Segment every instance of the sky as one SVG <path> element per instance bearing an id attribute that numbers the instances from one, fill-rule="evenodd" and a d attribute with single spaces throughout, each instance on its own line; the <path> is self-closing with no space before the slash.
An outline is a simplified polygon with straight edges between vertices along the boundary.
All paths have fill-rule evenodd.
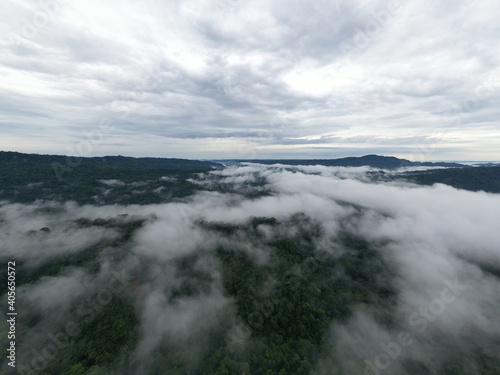
<path id="1" fill-rule="evenodd" d="M 310 1 L 286 0 L 182 0 L 107 1 L 85 0 L 3 0 L 0 23 L 0 150 L 80 156 L 120 155 L 193 158 L 197 159 L 326 158 L 372 154 L 391 155 L 417 161 L 452 160 L 500 160 L 500 58 L 498 17 L 500 2 L 493 0 L 390 0 Z"/>

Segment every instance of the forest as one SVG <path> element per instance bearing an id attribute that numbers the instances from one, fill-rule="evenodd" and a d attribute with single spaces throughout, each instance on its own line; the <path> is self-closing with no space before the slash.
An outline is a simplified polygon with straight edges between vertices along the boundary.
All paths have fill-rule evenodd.
<path id="1" fill-rule="evenodd" d="M 424 175 L 434 180 L 459 171 L 465 181 L 468 171 L 483 173 L 479 167 L 396 173 L 324 166 L 302 166 L 193 164 L 188 167 L 140 166 L 141 161 L 117 159 L 116 163 L 100 159 L 77 166 L 64 184 L 79 186 L 78 180 L 89 173 L 98 189 L 108 189 L 107 199 L 89 201 L 90 194 L 59 190 L 57 177 L 51 194 L 37 200 L 25 194 L 4 195 L 0 204 L 0 261 L 16 260 L 18 374 L 65 375 L 193 375 L 197 374 L 220 375 L 304 375 L 381 374 L 494 375 L 500 367 L 500 329 L 496 317 L 500 269 L 498 257 L 498 194 L 480 194 L 443 185 L 424 187 L 407 181 Z M 7 174 L 19 176 L 13 186 L 26 180 L 37 181 L 48 172 L 47 162 L 40 162 L 38 171 L 25 170 L 19 157 Z M 126 198 L 139 188 L 157 189 L 161 185 L 168 198 L 140 201 Z M 463 285 L 465 291 L 448 304 L 441 301 L 444 285 Z M 388 355 L 403 332 L 414 342 L 397 355 Z M 6 346 L 6 325 L 1 325 L 0 342 Z M 1 283 L 0 292 L 5 300 L 8 285 Z M 9 371 L 4 358 L 0 364 L 1 373 Z M 485 178 L 492 192 L 496 185 Z M 465 221 L 471 231 L 462 228 Z"/>
<path id="2" fill-rule="evenodd" d="M 255 174 L 256 178 L 245 186 L 238 186 L 237 192 L 231 185 L 221 183 L 213 175 L 208 185 L 200 177 L 213 170 L 221 170 L 225 167 L 220 162 L 200 161 L 182 159 L 115 157 L 74 158 L 63 156 L 28 154 L 0 151 L 0 199 L 29 203 L 39 200 L 61 201 L 74 201 L 80 204 L 93 204 L 97 205 L 114 204 L 153 204 L 170 202 L 189 197 L 202 190 L 207 191 L 232 192 L 250 197 L 262 196 L 270 193 L 266 187 L 265 177 Z M 369 167 L 374 169 L 368 174 L 374 181 L 401 180 L 423 185 L 431 185 L 435 183 L 443 183 L 454 187 L 473 191 L 500 192 L 500 166 L 487 166 L 469 167 L 455 163 L 418 163 L 392 157 L 373 155 L 362 157 L 354 157 L 339 159 L 311 160 L 256 160 L 222 161 L 230 165 L 244 165 L 250 162 L 266 165 L 280 165 L 291 169 L 303 166 L 354 167 Z M 399 168 L 422 167 L 447 167 L 442 169 L 404 171 Z M 396 171 L 389 174 L 383 171 Z"/>
<path id="3" fill-rule="evenodd" d="M 168 201 L 193 194 L 196 186 L 188 180 L 200 173 L 223 167 L 220 164 L 206 161 L 158 158 L 136 158 L 119 156 L 97 157 L 90 158 L 49 155 L 27 154 L 12 152 L 0 152 L 0 199 L 4 199 L 27 203 L 37 200 L 48 200 L 64 202 L 70 200 L 83 204 L 150 204 Z"/>

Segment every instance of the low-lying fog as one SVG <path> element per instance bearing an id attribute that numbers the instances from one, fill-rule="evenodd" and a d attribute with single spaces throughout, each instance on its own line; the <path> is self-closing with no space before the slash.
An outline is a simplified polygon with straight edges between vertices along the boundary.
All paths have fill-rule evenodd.
<path id="1" fill-rule="evenodd" d="M 190 348 L 194 362 L 211 326 L 221 319 L 232 321 L 236 330 L 242 330 L 241 322 L 236 319 L 234 301 L 223 292 L 219 262 L 212 252 L 218 247 L 236 241 L 207 230 L 199 222 L 246 223 L 253 217 L 273 217 L 282 222 L 301 212 L 322 226 L 321 237 L 316 239 L 318 250 L 336 254 L 343 251 L 332 240 L 338 231 L 344 228 L 378 245 L 381 255 L 396 276 L 393 282 L 397 297 L 392 326 L 383 325 L 376 318 L 378 305 L 359 306 L 344 323 L 333 322 L 326 333 L 328 344 L 315 365 L 314 374 L 401 374 L 403 361 L 413 360 L 425 363 L 432 372 L 440 367 L 442 358 L 450 353 L 460 353 L 466 374 L 479 374 L 478 364 L 467 358 L 483 351 L 498 356 L 500 347 L 500 277 L 500 195 L 458 190 L 444 185 L 428 187 L 398 183 L 374 183 L 366 176 L 370 168 L 290 167 L 250 164 L 231 167 L 200 176 L 194 182 L 203 185 L 231 186 L 231 193 L 201 192 L 186 200 L 173 203 L 143 206 L 79 206 L 71 202 L 64 204 L 45 202 L 29 205 L 3 202 L 0 207 L 0 256 L 4 263 L 15 261 L 27 270 L 49 264 L 52 260 L 103 244 L 95 254 L 100 266 L 97 270 L 70 264 L 64 271 L 19 285 L 17 297 L 19 312 L 18 335 L 24 344 L 18 349 L 20 372 L 39 371 L 57 355 L 46 350 L 51 336 L 62 331 L 61 322 L 72 322 L 75 306 L 91 304 L 95 295 L 102 301 L 113 297 L 114 289 L 123 288 L 133 299 L 140 326 L 137 344 L 132 351 L 132 365 L 128 368 L 115 367 L 118 373 L 146 374 L 152 355 L 165 335 L 172 335 Z M 210 275 L 210 285 L 201 293 L 171 301 L 172 290 L 181 284 L 185 275 L 177 271 L 175 259 L 200 252 L 195 268 Z M 268 248 L 256 242 L 246 242 L 243 234 L 237 246 L 247 252 L 256 263 L 263 264 L 269 261 Z M 119 225 L 144 220 L 143 225 L 129 238 L 124 239 Z M 284 228 L 261 224 L 258 229 L 263 239 L 269 239 Z M 264 192 L 252 198 L 232 192 L 254 189 Z M 114 219 L 114 225 L 83 225 L 97 219 Z M 0 371 L 5 374 L 8 368 L 4 362 Z M 103 287 L 112 292 L 99 294 Z"/>

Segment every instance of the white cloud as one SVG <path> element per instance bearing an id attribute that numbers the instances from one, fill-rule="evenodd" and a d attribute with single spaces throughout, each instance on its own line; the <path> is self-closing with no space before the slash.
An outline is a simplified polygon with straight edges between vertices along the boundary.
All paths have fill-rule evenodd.
<path id="1" fill-rule="evenodd" d="M 85 137 L 82 132 L 96 130 L 103 118 L 116 119 L 115 127 L 92 151 L 93 155 L 120 154 L 206 158 L 235 157 L 250 145 L 259 157 L 330 157 L 354 152 L 338 147 L 347 141 L 357 154 L 374 152 L 430 159 L 498 159 L 497 129 L 498 105 L 498 52 L 492 47 L 498 39 L 495 15 L 499 5 L 492 0 L 481 3 L 467 2 L 354 1 L 349 3 L 321 1 L 313 5 L 297 1 L 252 2 L 228 1 L 205 2 L 192 0 L 178 4 L 172 1 L 147 0 L 142 2 L 50 1 L 37 3 L 9 0 L 4 6 L 1 33 L 6 36 L 0 44 L 3 114 L 0 118 L 4 133 L 0 145 L 4 149 L 38 152 L 75 154 L 75 145 Z M 287 126 L 278 134 L 272 131 L 272 120 L 277 115 L 287 119 Z M 339 138 L 335 142 L 311 143 L 306 139 L 334 134 Z M 425 136 L 444 139 L 431 149 Z M 302 138 L 303 144 L 292 146 L 284 138 Z M 354 48 L 346 57 L 345 42 Z M 421 139 L 416 143 L 407 141 L 411 137 Z M 166 154 L 165 141 L 172 145 Z M 50 4 L 45 12 L 40 4 Z M 358 134 L 370 137 L 354 139 Z"/>
<path id="2" fill-rule="evenodd" d="M 64 300 L 75 299 L 83 293 L 100 290 L 120 266 L 129 265 L 131 278 L 126 280 L 126 293 L 135 300 L 141 323 L 141 338 L 134 354 L 141 359 L 155 349 L 167 334 L 182 342 L 195 342 L 193 356 L 204 347 L 208 332 L 221 318 L 232 324 L 234 319 L 233 301 L 222 293 L 220 266 L 212 251 L 220 246 L 243 249 L 259 264 L 267 263 L 270 250 L 258 237 L 246 238 L 243 233 L 236 233 L 233 239 L 211 233 L 197 224 L 200 220 L 237 224 L 248 222 L 253 217 L 274 217 L 281 221 L 303 212 L 322 226 L 324 235 L 316 239 L 317 251 L 325 250 L 335 255 L 348 251 L 334 239 L 340 229 L 347 229 L 365 238 L 381 255 L 394 279 L 391 285 L 396 290 L 396 302 L 384 312 L 376 303 L 354 307 L 354 312 L 346 322 L 338 321 L 331 326 L 332 346 L 318 369 L 329 373 L 331 358 L 340 372 L 363 373 L 366 359 L 372 361 L 382 350 L 381 345 L 395 340 L 401 332 L 410 332 L 414 341 L 388 369 L 387 373 L 398 374 L 403 359 L 423 360 L 432 370 L 444 360 L 439 349 L 444 339 L 450 349 L 456 342 L 460 349 L 481 348 L 489 339 L 498 337 L 500 330 L 497 314 L 500 304 L 498 293 L 500 282 L 490 271 L 499 269 L 500 257 L 498 234 L 500 205 L 500 195 L 459 190 L 440 184 L 425 187 L 407 184 L 369 183 L 364 176 L 370 168 L 338 168 L 318 166 L 298 167 L 268 166 L 250 164 L 204 175 L 205 181 L 222 179 L 228 184 L 242 186 L 258 177 L 265 177 L 264 187 L 271 189 L 271 195 L 249 199 L 239 195 L 203 191 L 187 202 L 142 206 L 86 206 L 47 204 L 32 205 L 6 204 L 0 207 L 1 256 L 31 259 L 34 253 L 47 258 L 55 254 L 72 253 L 96 241 L 116 235 L 114 231 L 75 227 L 72 222 L 78 218 L 113 218 L 123 214 L 145 218 L 144 226 L 116 253 L 102 252 L 97 259 L 101 266 L 97 275 L 89 276 L 83 268 L 39 280 L 32 286 L 21 289 L 28 303 L 43 311 L 49 311 Z M 205 290 L 171 301 L 172 291 L 184 281 L 174 261 L 187 255 L 193 256 L 193 271 L 209 275 Z M 294 225 L 273 227 L 262 225 L 256 231 L 268 240 L 281 230 L 292 236 L 297 229 Z M 424 320 L 425 329 L 411 318 L 415 313 L 420 321 L 427 311 L 439 311 Z M 50 226 L 53 232 L 26 235 L 27 230 Z M 382 324 L 376 317 L 389 312 L 393 319 L 392 324 Z M 43 346 L 42 330 L 33 330 L 34 344 Z M 39 325 L 54 328 L 55 323 L 44 317 Z M 147 361 L 138 361 L 147 368 Z"/>

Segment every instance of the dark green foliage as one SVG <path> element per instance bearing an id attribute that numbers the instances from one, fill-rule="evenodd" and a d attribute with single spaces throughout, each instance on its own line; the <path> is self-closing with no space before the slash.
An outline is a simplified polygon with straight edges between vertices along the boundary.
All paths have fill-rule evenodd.
<path id="1" fill-rule="evenodd" d="M 353 307 L 360 304 L 384 303 L 389 312 L 394 302 L 395 293 L 389 286 L 390 274 L 376 250 L 363 240 L 348 232 L 344 232 L 336 238 L 339 245 L 344 247 L 343 255 L 336 257 L 327 253 L 317 253 L 315 240 L 323 235 L 321 228 L 302 213 L 281 224 L 274 218 L 252 218 L 247 225 L 231 225 L 222 223 L 204 222 L 198 223 L 201 227 L 228 237 L 243 238 L 248 242 L 267 247 L 270 257 L 269 261 L 260 265 L 246 252 L 237 248 L 218 248 L 217 256 L 221 263 L 222 285 L 225 293 L 235 301 L 238 324 L 244 328 L 235 336 L 228 321 L 218 324 L 219 332 L 213 332 L 208 339 L 211 350 L 203 354 L 196 364 L 184 359 L 189 356 L 189 349 L 180 345 L 174 340 L 166 338 L 161 355 L 152 367 L 151 374 L 296 374 L 305 375 L 311 372 L 322 351 L 330 325 L 336 321 L 341 322 L 349 317 Z M 198 284 L 186 280 L 174 291 L 176 298 L 187 297 L 200 292 Z M 192 276 L 197 257 L 189 256 L 177 262 L 183 274 Z M 268 225 L 276 229 L 276 236 L 267 243 L 262 243 L 258 231 L 259 225 Z M 295 235 L 287 234 L 293 226 Z"/>
<path id="2" fill-rule="evenodd" d="M 138 321 L 133 307 L 127 299 L 119 295 L 114 295 L 112 300 L 91 316 L 84 317 L 79 321 L 78 330 L 79 334 L 74 337 L 61 350 L 57 358 L 49 362 L 45 368 L 39 374 L 48 375 L 58 374 L 65 375 L 86 374 L 89 369 L 110 368 L 119 358 L 123 357 L 133 349 L 138 339 Z"/>
<path id="3" fill-rule="evenodd" d="M 199 174 L 223 167 L 218 163 L 179 159 L 147 158 L 135 158 L 119 156 L 84 158 L 80 158 L 50 155 L 25 154 L 14 152 L 0 152 L 0 198 L 23 203 L 29 203 L 38 199 L 60 201 L 72 200 L 82 204 L 148 204 L 166 202 L 186 197 L 194 193 L 200 187 L 187 180 Z M 107 186 L 101 180 L 117 180 L 126 185 Z"/>
<path id="4" fill-rule="evenodd" d="M 358 157 L 348 157 L 336 159 L 306 159 L 308 160 L 293 159 L 283 160 L 285 159 L 263 160 L 258 159 L 252 160 L 233 160 L 232 163 L 245 162 L 252 162 L 264 164 L 281 164 L 293 166 L 306 165 L 313 165 L 336 166 L 349 167 L 370 166 L 375 168 L 390 169 L 413 166 L 434 166 L 457 167 L 463 167 L 465 166 L 457 163 L 435 162 L 412 162 L 408 160 L 389 156 L 369 155 Z"/>
<path id="5" fill-rule="evenodd" d="M 412 172 L 400 175 L 399 176 L 416 183 L 426 185 L 431 185 L 435 183 L 442 183 L 460 189 L 475 191 L 483 191 L 493 193 L 500 193 L 500 166 L 493 166 L 491 167 L 477 167 L 444 169 L 423 171 L 419 172 Z"/>
<path id="6" fill-rule="evenodd" d="M 380 325 L 394 329 L 396 298 L 393 268 L 383 259 L 383 244 L 371 243 L 345 228 L 330 238 L 319 224 L 302 213 L 282 222 L 272 217 L 255 217 L 242 224 L 200 221 L 198 225 L 204 230 L 228 240 L 226 245 L 210 250 L 205 249 L 172 259 L 175 285 L 165 286 L 168 308 L 187 300 L 210 294 L 214 288 L 220 288 L 233 305 L 201 324 L 201 334 L 197 331 L 186 338 L 165 332 L 149 357 L 139 359 L 146 375 L 241 375 L 312 374 L 319 359 L 334 345 L 328 332 L 332 324 L 341 324 L 350 318 L 354 310 L 374 307 L 374 317 Z M 117 374 L 137 374 L 138 364 L 130 359 L 140 335 L 138 316 L 130 298 L 134 287 L 114 294 L 108 304 L 98 306 L 94 303 L 81 310 L 82 301 L 76 301 L 71 311 L 80 332 L 70 339 L 67 346 L 37 374 L 88 375 Z M 118 239 L 98 244 L 73 255 L 59 258 L 30 272 L 21 265 L 20 282 L 25 284 L 34 282 L 43 276 L 57 275 L 72 267 L 96 267 L 97 258 L 105 248 L 126 254 L 126 245 L 147 219 L 124 216 L 105 219 L 78 219 L 73 223 L 78 227 L 100 226 L 116 230 L 119 234 Z M 472 353 L 450 343 L 444 338 L 437 344 L 443 348 L 443 355 L 436 374 L 470 374 L 473 367 L 482 375 L 497 375 L 500 360 L 496 352 L 484 349 L 499 347 L 493 340 Z M 402 374 L 427 374 L 434 370 L 422 362 L 400 358 Z M 40 315 L 25 311 L 23 324 L 34 331 L 41 319 Z M 219 279 L 200 265 L 207 259 L 216 262 Z M 250 245 L 266 254 L 265 262 L 241 244 Z M 317 240 L 329 238 L 331 247 L 319 249 Z M 260 231 L 262 225 L 272 232 L 271 236 L 263 238 Z M 141 281 L 148 278 L 147 265 L 138 276 Z M 333 374 L 340 374 L 332 357 Z M 98 291 L 94 291 L 88 299 L 95 302 Z M 53 232 L 44 231 L 43 235 L 51 236 Z"/>
<path id="7" fill-rule="evenodd" d="M 268 182 L 265 176 L 261 176 L 258 172 L 252 173 L 252 178 L 243 183 L 237 183 L 225 181 L 225 176 L 213 174 L 210 175 L 210 182 L 203 184 L 203 189 L 220 193 L 232 194 L 236 194 L 250 199 L 254 199 L 272 195 L 272 190 L 267 184 Z"/>
<path id="8" fill-rule="evenodd" d="M 368 309 L 381 326 L 396 328 L 394 309 L 396 302 L 393 267 L 383 259 L 384 244 L 370 243 L 351 230 L 344 229 L 330 238 L 319 225 L 304 214 L 298 214 L 282 222 L 273 217 L 253 217 L 243 224 L 201 221 L 196 224 L 203 230 L 224 240 L 218 249 L 204 249 L 168 261 L 168 279 L 174 280 L 172 285 L 161 285 L 167 308 L 221 291 L 232 305 L 209 320 L 200 322 L 201 329 L 185 337 L 164 333 L 149 358 L 141 358 L 144 373 L 150 375 L 251 375 L 305 375 L 313 372 L 318 361 L 335 343 L 330 341 L 329 328 L 347 321 L 356 309 Z M 165 202 L 185 197 L 200 189 L 239 194 L 251 198 L 271 194 L 264 178 L 257 174 L 242 186 L 225 182 L 223 177 L 214 175 L 212 185 L 196 185 L 190 178 L 204 180 L 202 176 L 218 164 L 168 159 L 139 159 L 116 157 L 81 159 L 69 165 L 65 157 L 0 153 L 0 198 L 28 202 L 38 199 L 73 200 L 82 203 L 133 203 L 144 204 Z M 149 279 L 152 266 L 147 259 L 140 259 L 141 269 L 135 271 L 127 291 L 112 292 L 112 300 L 96 306 L 98 290 L 86 291 L 92 306 L 87 306 L 85 301 L 76 301 L 69 314 L 80 330 L 46 367 L 36 374 L 91 375 L 138 373 L 138 364 L 129 360 L 140 336 L 137 312 L 131 298 L 142 291 L 140 285 Z M 103 227 L 115 231 L 118 237 L 97 243 L 68 255 L 51 257 L 46 263 L 17 263 L 17 286 L 23 288 L 44 278 L 67 274 L 76 268 L 83 268 L 90 274 L 99 272 L 103 259 L 112 262 L 128 259 L 134 235 L 149 218 L 121 215 L 113 218 L 97 219 L 80 218 L 69 225 L 74 228 Z M 445 341 L 438 342 L 444 353 L 436 375 L 477 373 L 488 375 L 497 374 L 500 363 L 498 353 L 488 349 L 500 347 L 498 342 L 487 343 L 482 347 L 464 349 Z M 441 182 L 465 189 L 500 191 L 498 167 L 415 172 L 403 175 L 419 183 Z M 44 325 L 43 312 L 19 299 L 23 312 L 19 327 L 34 332 Z M 412 165 L 401 159 L 370 156 L 339 161 L 348 164 L 381 163 L 387 168 Z M 436 369 L 416 360 L 400 359 L 402 371 L 409 374 L 428 374 Z M 27 236 L 57 236 L 57 228 L 43 227 L 26 233 Z M 500 271 L 491 264 L 477 264 L 489 277 L 498 277 Z M 34 211 L 45 214 L 59 214 L 63 208 L 53 204 Z M 201 266 L 207 259 L 212 263 L 212 272 Z M 331 244 L 332 249 L 318 246 L 319 239 Z M 352 208 L 360 213 L 361 208 L 345 202 L 338 203 Z M 104 184 L 101 180 L 117 179 L 120 183 Z M 59 333 L 66 322 L 54 322 Z M 6 283 L 1 283 L 0 293 L 6 293 Z M 382 173 L 372 178 L 391 178 Z M 263 236 L 263 226 L 270 237 Z M 18 340 L 22 348 L 24 338 Z"/>
<path id="9" fill-rule="evenodd" d="M 80 227 L 101 226 L 108 228 L 115 229 L 119 235 L 116 239 L 105 240 L 83 249 L 75 253 L 55 256 L 48 262 L 35 266 L 17 260 L 17 275 L 16 282 L 17 286 L 33 283 L 43 277 L 51 276 L 55 276 L 68 270 L 68 267 L 84 267 L 96 273 L 101 265 L 97 258 L 101 251 L 108 248 L 117 248 L 127 243 L 136 231 L 142 227 L 146 219 L 142 218 L 129 218 L 123 217 L 108 219 L 99 219 L 91 220 L 84 218 L 76 220 L 75 224 Z M 6 292 L 7 288 L 7 284 L 3 283 L 0 286 L 0 294 Z M 42 230 L 43 235 L 50 236 L 50 231 Z"/>
<path id="10" fill-rule="evenodd" d="M 169 300 L 171 303 L 180 298 L 191 297 L 197 296 L 203 293 L 209 293 L 213 279 L 211 275 L 205 270 L 200 269 L 196 267 L 196 263 L 199 259 L 199 255 L 195 255 L 187 256 L 176 260 L 177 269 L 176 272 L 176 278 L 182 281 L 179 286 L 173 288 Z"/>
<path id="11" fill-rule="evenodd" d="M 81 326 L 81 334 L 74 339 L 74 352 L 78 356 L 77 361 L 85 366 L 85 368 L 89 368 L 94 365 L 105 366 L 111 364 L 122 351 L 126 351 L 133 348 L 137 338 L 136 332 L 138 323 L 132 306 L 122 298 L 115 297 L 110 305 L 104 307 L 101 311 L 96 314 L 95 318 Z"/>
<path id="12" fill-rule="evenodd" d="M 120 244 L 125 243 L 130 239 L 135 232 L 143 226 L 146 221 L 146 219 L 138 217 L 128 217 L 128 215 L 120 215 L 119 217 L 107 219 L 102 219 L 102 218 L 91 220 L 84 218 L 77 219 L 75 222 L 78 226 L 83 227 L 100 226 L 117 230 L 120 233 L 120 237 L 112 243 L 116 245 Z"/>

